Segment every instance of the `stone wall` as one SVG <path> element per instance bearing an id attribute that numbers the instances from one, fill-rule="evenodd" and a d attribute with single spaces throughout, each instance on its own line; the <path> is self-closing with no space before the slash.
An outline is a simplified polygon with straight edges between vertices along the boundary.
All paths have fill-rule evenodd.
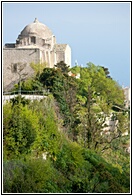
<path id="1" fill-rule="evenodd" d="M 31 62 L 38 63 L 40 62 L 40 50 L 38 49 L 27 49 L 21 48 L 23 49 L 18 48 L 14 48 L 8 49 L 10 48 L 4 48 L 3 51 L 3 90 L 8 90 L 12 88 L 14 84 L 18 82 L 18 75 L 12 72 L 9 68 L 11 65 L 12 64 L 20 62 L 21 63 L 26 63 L 26 66 L 24 70 L 25 73 L 28 73 L 27 77 L 31 76 L 33 74 L 33 70 L 30 66 L 30 64 Z"/>
<path id="2" fill-rule="evenodd" d="M 57 51 L 56 54 L 56 60 L 57 62 L 55 63 L 59 63 L 60 61 L 64 61 L 65 63 L 65 56 L 64 51 Z"/>
<path id="3" fill-rule="evenodd" d="M 18 74 L 14 73 L 9 69 L 12 64 L 19 63 L 25 63 L 26 65 L 25 69 L 24 70 L 25 73 L 28 73 L 27 77 L 31 76 L 33 74 L 33 70 L 30 66 L 30 63 L 34 62 L 36 64 L 45 62 L 47 63 L 47 67 L 53 68 L 55 64 L 59 63 L 60 61 L 64 61 L 67 65 L 71 66 L 71 48 L 66 44 L 56 44 L 56 48 L 52 49 L 54 50 L 47 49 L 44 47 L 38 48 L 35 46 L 30 46 L 11 48 L 6 48 L 6 46 L 3 50 L 3 90 L 6 91 L 11 89 L 14 85 L 14 84 L 18 83 L 19 79 Z"/>

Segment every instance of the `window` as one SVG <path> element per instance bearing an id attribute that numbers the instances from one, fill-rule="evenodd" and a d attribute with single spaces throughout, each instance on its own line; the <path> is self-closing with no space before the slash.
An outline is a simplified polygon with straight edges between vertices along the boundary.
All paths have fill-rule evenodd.
<path id="1" fill-rule="evenodd" d="M 31 37 L 31 43 L 37 44 L 36 43 L 36 37 Z"/>
<path id="2" fill-rule="evenodd" d="M 11 65 L 11 69 L 12 73 L 17 73 L 17 63 L 15 63 Z"/>

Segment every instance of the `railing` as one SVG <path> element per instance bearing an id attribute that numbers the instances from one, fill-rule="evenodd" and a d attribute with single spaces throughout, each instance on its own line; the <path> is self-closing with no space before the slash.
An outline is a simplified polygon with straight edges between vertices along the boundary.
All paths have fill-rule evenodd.
<path id="1" fill-rule="evenodd" d="M 39 100 L 44 98 L 49 94 L 49 90 L 45 90 L 41 91 L 21 91 L 21 94 L 20 93 L 19 91 L 8 92 L 4 92 L 3 95 L 3 103 L 5 103 L 18 96 L 19 95 L 20 95 L 22 96 L 20 97 L 25 97 L 25 99 L 35 100 Z"/>
<path id="2" fill-rule="evenodd" d="M 50 93 L 49 90 L 50 89 L 45 90 L 38 91 L 38 90 L 33 91 L 29 91 L 21 90 L 21 93 L 20 91 L 16 91 L 6 92 L 7 91 L 3 92 L 3 95 L 19 95 L 23 94 L 24 96 L 24 94 L 29 95 L 48 95 Z"/>

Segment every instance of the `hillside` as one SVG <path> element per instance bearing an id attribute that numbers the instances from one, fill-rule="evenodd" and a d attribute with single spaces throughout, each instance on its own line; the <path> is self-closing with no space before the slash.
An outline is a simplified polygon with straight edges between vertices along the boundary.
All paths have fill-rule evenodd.
<path id="1" fill-rule="evenodd" d="M 130 158 L 129 154 L 125 149 L 129 142 L 129 135 L 121 136 L 125 131 L 129 130 L 129 111 L 124 110 L 124 98 L 123 93 L 120 87 L 112 78 L 108 76 L 104 69 L 88 63 L 88 67 L 82 69 L 78 67 L 72 68 L 71 72 L 76 75 L 80 70 L 80 79 L 69 75 L 70 70 L 66 65 L 58 64 L 56 69 L 52 69 L 46 68 L 34 78 L 24 81 L 21 85 L 21 90 L 38 90 L 49 89 L 49 95 L 41 101 L 34 100 L 33 102 L 25 99 L 19 96 L 3 106 L 3 192 L 6 193 L 130 193 Z M 111 116 L 112 121 L 117 122 L 117 126 L 111 132 L 106 122 L 106 118 Z M 113 105 L 117 105 L 123 110 L 118 112 L 114 110 Z"/>

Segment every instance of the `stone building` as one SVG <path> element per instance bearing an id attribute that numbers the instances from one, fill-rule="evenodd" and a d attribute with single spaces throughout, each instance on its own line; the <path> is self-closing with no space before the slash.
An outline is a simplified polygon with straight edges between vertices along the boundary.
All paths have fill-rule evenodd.
<path id="1" fill-rule="evenodd" d="M 8 43 L 4 45 L 3 52 L 3 86 L 4 90 L 9 90 L 17 81 L 18 83 L 18 76 L 12 72 L 9 68 L 11 65 L 15 65 L 18 63 L 25 63 L 26 65 L 24 71 L 28 73 L 27 77 L 33 74 L 33 70 L 30 66 L 30 63 L 41 63 L 46 62 L 47 66 L 48 67 L 53 68 L 55 64 L 59 63 L 57 62 L 63 61 L 69 66 L 71 66 L 71 49 L 68 44 L 58 44 L 56 43 L 56 39 L 55 37 L 49 28 L 45 25 L 41 23 L 36 19 L 35 18 L 34 22 L 26 26 L 21 32 L 16 41 L 16 43 Z"/>
<path id="2" fill-rule="evenodd" d="M 124 87 L 123 89 L 125 97 L 125 106 L 126 108 L 130 107 L 131 91 L 130 87 Z"/>

